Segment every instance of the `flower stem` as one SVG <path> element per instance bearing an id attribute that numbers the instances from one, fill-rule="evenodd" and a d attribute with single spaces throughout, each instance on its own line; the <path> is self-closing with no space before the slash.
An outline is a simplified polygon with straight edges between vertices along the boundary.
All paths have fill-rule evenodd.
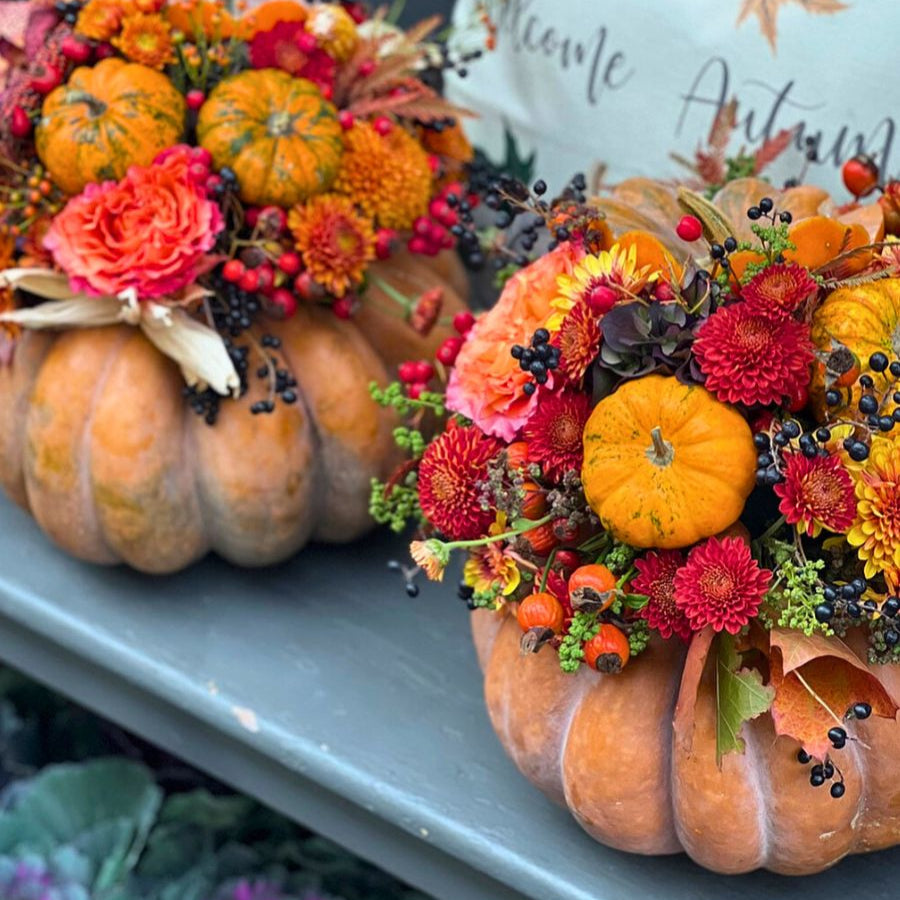
<path id="1" fill-rule="evenodd" d="M 443 542 L 443 549 L 450 551 L 457 549 L 482 546 L 501 541 L 511 539 L 551 521 L 553 516 L 549 514 L 538 520 L 529 520 L 518 527 L 500 534 L 477 539 Z"/>

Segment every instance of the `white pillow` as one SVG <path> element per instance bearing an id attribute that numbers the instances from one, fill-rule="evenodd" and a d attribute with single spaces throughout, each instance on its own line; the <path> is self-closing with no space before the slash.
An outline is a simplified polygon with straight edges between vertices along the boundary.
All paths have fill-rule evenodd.
<path id="1" fill-rule="evenodd" d="M 608 164 L 607 182 L 635 175 L 672 176 L 685 172 L 669 158 L 672 151 L 688 157 L 705 141 L 717 109 L 732 96 L 738 97 L 740 123 L 729 150 L 758 148 L 763 138 L 786 128 L 797 129 L 792 146 L 768 173 L 775 183 L 800 174 L 805 160 L 806 138 L 812 138 L 820 160 L 809 167 L 808 180 L 848 197 L 840 182 L 840 165 L 862 149 L 895 171 L 900 153 L 895 136 L 900 110 L 895 90 L 899 73 L 897 39 L 900 29 L 900 2 L 893 0 L 552 0 L 500 0 L 496 51 L 469 66 L 468 78 L 448 77 L 448 92 L 452 99 L 479 112 L 483 117 L 468 129 L 494 159 L 503 155 L 504 124 L 511 129 L 525 153 L 537 151 L 536 174 L 558 187 L 576 171 L 590 172 L 599 161 Z M 471 20 L 479 0 L 458 0 L 454 18 L 459 26 Z"/>

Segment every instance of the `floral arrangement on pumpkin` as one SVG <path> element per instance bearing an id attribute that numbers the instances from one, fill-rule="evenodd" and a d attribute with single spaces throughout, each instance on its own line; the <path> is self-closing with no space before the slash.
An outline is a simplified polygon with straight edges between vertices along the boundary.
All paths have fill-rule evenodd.
<path id="1" fill-rule="evenodd" d="M 387 258 L 400 246 L 430 257 L 455 243 L 450 231 L 460 216 L 443 202 L 473 154 L 458 122 L 464 111 L 449 105 L 431 85 L 441 68 L 461 67 L 481 50 L 451 52 L 425 41 L 440 22 L 435 16 L 405 33 L 390 23 L 384 9 L 370 15 L 362 3 L 271 1 L 237 15 L 213 0 L 34 0 L 2 6 L 29 10 L 24 35 L 4 35 L 5 81 L 0 100 L 0 343 L 7 359 L 19 328 L 67 328 L 130 322 L 180 365 L 188 385 L 187 398 L 196 412 L 214 423 L 222 396 L 242 394 L 254 376 L 270 383 L 269 398 L 252 404 L 254 414 L 297 401 L 296 383 L 278 364 L 278 338 L 250 328 L 258 319 L 291 317 L 300 303 L 328 303 L 338 317 L 350 318 L 361 301 L 370 262 Z M 440 313 L 440 297 L 396 298 L 411 326 L 424 332 Z"/>
<path id="2" fill-rule="evenodd" d="M 418 572 L 440 581 L 455 549 L 465 556 L 459 596 L 470 606 L 516 616 L 522 631 L 522 653 L 555 653 L 566 673 L 586 667 L 610 675 L 641 664 L 640 653 L 653 641 L 702 641 L 717 662 L 717 754 L 742 750 L 741 723 L 771 709 L 777 731 L 797 738 L 812 783 L 844 796 L 839 751 L 855 740 L 853 722 L 871 715 L 894 717 L 899 707 L 867 664 L 900 662 L 900 258 L 892 183 L 875 204 L 859 202 L 878 185 L 878 172 L 869 160 L 853 159 L 844 170 L 856 199 L 840 208 L 822 191 L 805 185 L 780 191 L 755 178 L 732 181 L 711 202 L 701 194 L 635 178 L 611 199 L 586 199 L 581 175 L 554 201 L 545 200 L 547 186 L 500 179 L 485 198 L 502 228 L 517 220 L 515 264 L 497 305 L 478 319 L 459 323 L 464 333 L 450 364 L 439 366 L 444 391 L 410 391 L 416 373 L 400 371 L 402 383 L 373 395 L 411 417 L 397 437 L 412 457 L 387 484 L 373 484 L 374 515 L 399 531 L 408 517 L 419 525 L 411 550 L 417 569 L 404 568 L 410 595 Z M 416 429 L 424 417 L 442 416 L 446 424 L 430 442 Z M 542 256 L 525 257 L 543 228 L 549 230 L 550 247 Z M 625 199 L 643 228 L 621 227 Z"/>

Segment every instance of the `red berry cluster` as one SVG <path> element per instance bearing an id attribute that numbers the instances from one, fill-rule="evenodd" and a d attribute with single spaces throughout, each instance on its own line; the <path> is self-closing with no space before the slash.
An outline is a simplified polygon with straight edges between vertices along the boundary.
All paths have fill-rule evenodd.
<path id="1" fill-rule="evenodd" d="M 458 335 L 446 338 L 436 352 L 436 360 L 447 368 L 453 366 L 468 334 L 477 320 L 470 311 L 462 311 L 453 316 L 453 326 Z M 408 396 L 413 399 L 418 399 L 436 373 L 435 367 L 432 363 L 423 360 L 403 362 L 398 369 L 398 377 L 406 386 Z"/>
<path id="2" fill-rule="evenodd" d="M 435 257 L 441 250 L 453 248 L 455 241 L 453 230 L 460 227 L 460 207 L 464 202 L 467 213 L 477 205 L 480 199 L 474 194 L 466 195 L 464 187 L 459 183 L 452 183 L 445 186 L 440 193 L 429 203 L 429 214 L 416 219 L 413 226 L 413 234 L 408 243 L 408 248 L 412 253 Z"/>

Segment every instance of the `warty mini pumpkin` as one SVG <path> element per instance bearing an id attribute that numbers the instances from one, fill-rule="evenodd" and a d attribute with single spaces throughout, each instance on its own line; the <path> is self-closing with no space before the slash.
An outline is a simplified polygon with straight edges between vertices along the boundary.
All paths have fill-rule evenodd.
<path id="1" fill-rule="evenodd" d="M 700 387 L 683 385 L 673 377 L 655 375 L 624 383 L 616 392 L 600 401 L 594 409 L 584 430 L 585 457 L 582 476 L 586 498 L 602 523 L 617 539 L 636 547 L 679 548 L 715 534 L 737 520 L 754 485 L 755 453 L 751 432 L 744 418 Z"/>
<path id="2" fill-rule="evenodd" d="M 900 356 L 900 279 L 890 278 L 864 284 L 840 288 L 831 293 L 813 315 L 811 334 L 817 349 L 818 360 L 813 375 L 810 392 L 819 413 L 825 412 L 825 390 L 834 387 L 840 391 L 840 400 L 833 408 L 840 409 L 859 402 L 862 390 L 855 383 L 859 375 L 871 372 L 869 361 L 873 354 L 881 352 L 892 358 Z M 842 387 L 841 373 L 834 370 L 849 364 L 852 376 L 850 390 Z"/>
<path id="3" fill-rule="evenodd" d="M 302 306 L 290 320 L 264 325 L 264 331 L 280 340 L 284 364 L 296 379 L 298 402 L 264 415 L 250 415 L 250 406 L 266 397 L 265 381 L 251 380 L 247 396 L 221 404 L 216 425 L 209 426 L 185 403 L 178 367 L 150 344 L 140 331 L 125 326 L 23 334 L 10 366 L 0 366 L 0 481 L 10 498 L 29 511 L 48 536 L 73 556 L 102 565 L 123 562 L 151 574 L 177 571 L 211 551 L 245 567 L 268 565 L 289 557 L 310 540 L 347 542 L 372 527 L 367 508 L 371 477 L 386 477 L 395 461 L 391 435 L 395 420 L 369 400 L 368 383 L 385 382 L 396 359 L 431 356 L 450 330 L 439 324 L 426 338 L 416 334 L 393 312 L 392 299 L 375 283 L 367 293 L 361 322 L 342 322 L 326 309 Z M 399 256 L 373 267 L 374 276 L 399 292 L 443 286 L 445 309 L 452 313 L 464 307 L 453 285 L 461 286 L 456 262 Z"/>
<path id="4" fill-rule="evenodd" d="M 336 110 L 312 82 L 272 69 L 244 71 L 223 80 L 212 92 L 202 107 L 197 124 L 198 143 L 210 152 L 216 168 L 229 167 L 237 174 L 241 199 L 251 204 L 287 207 L 327 190 L 337 175 L 343 150 L 342 131 Z"/>
<path id="5" fill-rule="evenodd" d="M 45 99 L 35 134 L 37 153 L 55 184 L 68 194 L 76 194 L 88 184 L 121 178 L 130 165 L 148 165 L 159 152 L 179 142 L 184 130 L 186 107 L 184 98 L 163 74 L 145 66 L 109 57 L 95 66 L 75 69 L 67 83 L 56 88 Z"/>

